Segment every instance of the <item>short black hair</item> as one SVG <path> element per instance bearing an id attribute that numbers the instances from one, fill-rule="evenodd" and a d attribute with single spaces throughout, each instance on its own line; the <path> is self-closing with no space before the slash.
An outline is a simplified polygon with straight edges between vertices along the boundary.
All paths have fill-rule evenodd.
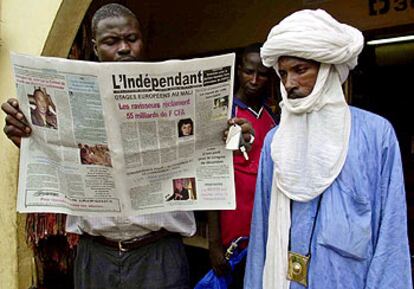
<path id="1" fill-rule="evenodd" d="M 178 125 L 179 129 L 180 128 L 184 125 L 186 124 L 190 124 L 193 125 L 193 122 L 191 118 L 185 118 L 187 119 L 183 119 L 179 120 Z"/>
<path id="2" fill-rule="evenodd" d="M 33 92 L 33 96 L 38 92 L 40 92 L 44 95 L 46 95 L 44 91 L 39 87 L 40 88 L 35 88 Z"/>
<path id="3" fill-rule="evenodd" d="M 254 43 L 252 43 L 243 48 L 241 55 L 240 52 L 238 55 L 236 64 L 238 65 L 238 68 L 244 66 L 245 58 L 249 53 L 256 53 L 260 54 L 260 50 L 263 45 L 262 43 L 258 42 Z"/>
<path id="4" fill-rule="evenodd" d="M 250 44 L 243 49 L 242 57 L 249 53 L 260 53 L 260 50 L 263 45 L 262 43 L 258 42 Z"/>
<path id="5" fill-rule="evenodd" d="M 95 13 L 92 18 L 92 25 L 91 23 L 92 31 L 92 37 L 95 38 L 96 34 L 97 25 L 101 20 L 113 17 L 131 17 L 135 19 L 139 22 L 136 16 L 131 10 L 124 6 L 120 4 L 115 3 L 112 3 L 105 5 L 98 9 Z"/>

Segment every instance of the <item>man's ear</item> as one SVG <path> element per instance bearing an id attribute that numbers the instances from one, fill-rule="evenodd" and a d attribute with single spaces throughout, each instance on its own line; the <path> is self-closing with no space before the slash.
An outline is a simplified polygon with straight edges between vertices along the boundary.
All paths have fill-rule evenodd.
<path id="1" fill-rule="evenodd" d="M 93 50 L 96 57 L 98 57 L 97 47 L 96 40 L 94 39 L 92 39 Z"/>

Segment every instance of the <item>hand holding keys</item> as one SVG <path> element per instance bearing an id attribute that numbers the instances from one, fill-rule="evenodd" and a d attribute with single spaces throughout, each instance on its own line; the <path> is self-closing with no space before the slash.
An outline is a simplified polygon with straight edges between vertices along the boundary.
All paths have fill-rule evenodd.
<path id="1" fill-rule="evenodd" d="M 244 159 L 249 160 L 248 154 L 247 153 L 246 148 L 244 145 L 244 140 L 242 137 L 242 130 L 240 126 L 236 124 L 234 124 L 230 126 L 227 137 L 226 142 L 226 149 L 233 150 L 239 150 L 243 153 Z"/>

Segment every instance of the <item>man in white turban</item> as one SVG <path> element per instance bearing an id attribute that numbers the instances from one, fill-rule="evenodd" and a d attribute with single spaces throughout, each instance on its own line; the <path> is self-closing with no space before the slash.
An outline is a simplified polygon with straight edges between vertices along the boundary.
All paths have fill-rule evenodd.
<path id="1" fill-rule="evenodd" d="M 323 10 L 303 10 L 290 15 L 273 28 L 260 51 L 264 65 L 275 69 L 281 79 L 282 100 L 280 125 L 268 133 L 262 152 L 258 175 L 245 281 L 245 289 L 295 289 L 299 288 L 322 289 L 344 288 L 349 289 L 412 289 L 411 271 L 407 232 L 405 191 L 399 147 L 394 130 L 388 121 L 379 116 L 347 105 L 341 86 L 348 76 L 349 70 L 355 67 L 364 42 L 361 32 L 350 26 L 338 22 Z"/>

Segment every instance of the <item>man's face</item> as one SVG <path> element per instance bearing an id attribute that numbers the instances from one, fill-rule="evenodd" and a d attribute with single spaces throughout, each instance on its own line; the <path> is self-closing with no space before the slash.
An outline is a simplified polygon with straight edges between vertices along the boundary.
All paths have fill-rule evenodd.
<path id="1" fill-rule="evenodd" d="M 139 23 L 135 18 L 127 16 L 121 16 L 119 17 L 112 17 L 103 19 L 97 23 L 95 38 L 92 40 L 94 47 L 94 52 L 100 61 L 135 61 L 143 59 L 143 41 Z"/>
<path id="2" fill-rule="evenodd" d="M 248 97 L 256 97 L 260 96 L 267 83 L 269 79 L 269 70 L 271 70 L 263 65 L 260 58 L 260 54 L 255 52 L 251 52 L 244 55 L 242 63 L 238 68 L 238 74 L 240 85 L 244 95 Z"/>
<path id="3" fill-rule="evenodd" d="M 34 95 L 34 96 L 36 103 L 38 111 L 39 111 L 42 113 L 46 113 L 48 109 L 48 101 L 45 95 L 41 91 L 37 90 Z"/>
<path id="4" fill-rule="evenodd" d="M 175 185 L 177 190 L 180 191 L 183 189 L 183 185 L 181 181 L 177 181 L 176 184 L 177 185 Z"/>
<path id="5" fill-rule="evenodd" d="M 287 92 L 287 95 L 289 99 L 303 98 L 307 96 L 311 93 L 316 82 L 317 77 L 319 69 L 319 63 L 314 61 L 293 57 L 284 56 L 279 58 L 278 62 L 279 74 L 282 82 Z"/>
<path id="6" fill-rule="evenodd" d="M 182 135 L 184 136 L 188 136 L 192 134 L 192 125 L 189 123 L 185 124 L 184 123 L 181 127 Z"/>

